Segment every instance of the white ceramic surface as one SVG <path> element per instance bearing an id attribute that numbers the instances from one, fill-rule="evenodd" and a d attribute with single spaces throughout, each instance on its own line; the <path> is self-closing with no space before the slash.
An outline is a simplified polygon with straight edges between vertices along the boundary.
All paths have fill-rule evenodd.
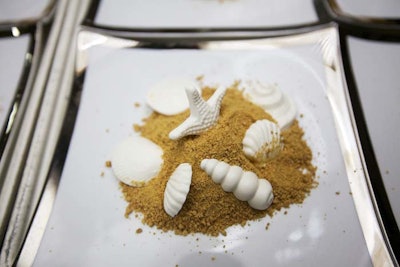
<path id="1" fill-rule="evenodd" d="M 137 0 L 102 0 L 100 4 L 95 20 L 96 24 L 115 27 L 140 28 L 209 28 L 227 28 L 264 27 L 273 27 L 290 26 L 302 24 L 313 23 L 318 20 L 313 4 L 312 0 L 295 1 L 289 0 L 180 0 L 153 0 L 149 1 Z"/>
<path id="2" fill-rule="evenodd" d="M 52 214 L 33 266 L 273 266 L 371 266 L 371 261 L 353 202 L 343 156 L 334 122 L 334 114 L 345 116 L 347 110 L 332 111 L 329 99 L 325 68 L 319 43 L 300 43 L 307 38 L 298 38 L 301 42 L 293 45 L 286 39 L 255 41 L 232 43 L 224 41 L 221 45 L 210 43 L 206 50 L 180 49 L 158 50 L 133 48 L 117 49 L 100 45 L 89 48 L 88 66 L 79 111 Z M 153 82 L 178 74 L 193 77 L 205 74 L 205 83 L 231 84 L 236 79 L 257 78 L 266 82 L 274 82 L 295 101 L 299 111 L 303 116 L 299 120 L 305 131 L 305 138 L 312 149 L 316 166 L 319 185 L 301 205 L 292 206 L 285 215 L 283 209 L 272 218 L 266 217 L 258 221 L 252 221 L 244 227 L 236 226 L 229 228 L 226 236 L 212 237 L 201 235 L 177 236 L 170 232 L 164 233 L 144 225 L 133 215 L 128 218 L 123 217 L 126 204 L 121 195 L 117 181 L 103 163 L 109 158 L 112 147 L 127 136 L 133 135 L 132 124 L 140 121 L 146 112 L 146 106 L 134 107 L 135 102 L 144 103 L 146 91 Z M 138 228 L 144 229 L 140 235 L 135 232 Z M 348 134 L 352 129 L 340 129 Z"/>
<path id="3" fill-rule="evenodd" d="M 0 130 L 5 129 L 11 107 L 17 90 L 23 69 L 26 54 L 28 53 L 29 44 L 31 39 L 29 35 L 24 35 L 17 38 L 13 37 L 6 37 L 0 38 L 0 109 Z"/>
<path id="4" fill-rule="evenodd" d="M 350 57 L 366 122 L 373 147 L 384 184 L 397 223 L 400 227 L 400 166 L 399 161 L 400 155 L 400 144 L 397 140 L 400 135 L 400 79 L 399 75 L 400 65 L 400 44 L 396 43 L 389 43 L 363 40 L 351 37 L 348 39 L 350 50 Z"/>
<path id="5" fill-rule="evenodd" d="M 40 18 L 45 12 L 46 8 L 50 5 L 53 0 L 34 0 L 36 1 L 28 0 L 0 0 L 0 23 L 5 22 L 11 22 L 30 19 L 30 20 L 34 20 Z"/>
<path id="6" fill-rule="evenodd" d="M 341 10 L 346 13 L 350 15 L 362 17 L 388 18 L 395 18 L 400 19 L 400 1 L 396 0 L 337 0 L 338 5 Z"/>

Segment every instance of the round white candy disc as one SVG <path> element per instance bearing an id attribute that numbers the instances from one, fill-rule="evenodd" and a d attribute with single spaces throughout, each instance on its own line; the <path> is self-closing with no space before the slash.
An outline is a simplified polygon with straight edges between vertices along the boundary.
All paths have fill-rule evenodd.
<path id="1" fill-rule="evenodd" d="M 159 113 L 163 114 L 168 116 L 175 115 L 184 111 L 189 107 L 189 103 L 186 95 L 185 88 L 199 88 L 198 84 L 194 81 L 189 79 L 181 78 L 176 78 L 172 79 L 166 79 L 159 82 L 154 85 L 148 92 L 146 100 L 148 104 L 151 108 Z"/>
<path id="2" fill-rule="evenodd" d="M 157 175 L 159 172 L 163 163 L 162 157 L 163 153 L 162 149 L 158 145 L 143 137 L 137 136 L 135 137 L 129 137 L 116 146 L 113 152 L 111 160 L 112 165 L 112 169 L 116 177 L 122 182 L 131 186 L 142 186 Z"/>

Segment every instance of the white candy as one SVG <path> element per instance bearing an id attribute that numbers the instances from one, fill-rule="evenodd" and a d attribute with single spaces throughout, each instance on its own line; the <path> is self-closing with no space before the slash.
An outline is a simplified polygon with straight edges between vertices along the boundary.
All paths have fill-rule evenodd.
<path id="1" fill-rule="evenodd" d="M 266 179 L 259 179 L 255 173 L 249 171 L 245 171 L 238 166 L 232 166 L 222 161 L 219 161 L 215 159 L 204 159 L 201 163 L 200 167 L 210 176 L 215 183 L 221 184 L 224 191 L 229 192 L 233 192 L 236 198 L 243 201 L 247 201 L 252 208 L 260 210 L 265 210 L 271 205 L 273 198 L 272 186 Z"/>
<path id="2" fill-rule="evenodd" d="M 272 122 L 268 120 L 258 120 L 250 126 L 246 132 L 244 137 L 242 141 L 243 147 L 243 151 L 245 155 L 251 159 L 258 161 L 264 161 L 277 155 L 281 151 L 280 134 L 280 130 L 277 124 Z"/>
<path id="3" fill-rule="evenodd" d="M 170 79 L 163 80 L 157 83 L 149 90 L 147 95 L 146 100 L 149 106 L 154 110 L 161 114 L 169 116 L 171 115 L 175 115 L 184 111 L 189 107 L 189 103 L 186 96 L 185 92 L 185 88 L 198 88 L 198 85 L 193 81 L 188 79 L 180 78 Z"/>
<path id="4" fill-rule="evenodd" d="M 248 84 L 245 89 L 243 93 L 245 98 L 249 100 L 255 104 L 261 107 L 267 112 L 277 121 L 280 128 L 285 129 L 291 125 L 295 119 L 297 112 L 296 107 L 293 101 L 286 95 L 275 85 L 264 85 L 259 82 Z"/>
<path id="5" fill-rule="evenodd" d="M 196 135 L 200 133 L 205 131 L 211 127 L 216 124 L 219 116 L 221 103 L 226 91 L 226 88 L 221 87 L 215 91 L 208 101 L 203 100 L 198 91 L 194 88 L 187 88 L 186 92 L 189 102 L 190 112 L 190 116 L 181 124 L 176 128 L 169 133 L 169 139 L 176 140 L 188 135 Z"/>
<path id="6" fill-rule="evenodd" d="M 186 163 L 181 163 L 175 170 L 169 179 L 167 183 L 166 188 L 164 192 L 164 199 L 163 206 L 166 213 L 172 217 L 176 216 L 181 209 L 185 201 L 190 188 L 192 173 L 192 169 L 190 164 Z"/>
<path id="7" fill-rule="evenodd" d="M 112 169 L 116 177 L 122 182 L 131 186 L 143 186 L 150 180 L 156 176 L 159 172 L 163 163 L 163 159 L 162 158 L 163 152 L 161 148 L 151 141 L 138 135 L 137 137 L 129 137 L 116 146 L 112 154 L 111 160 L 112 164 Z"/>

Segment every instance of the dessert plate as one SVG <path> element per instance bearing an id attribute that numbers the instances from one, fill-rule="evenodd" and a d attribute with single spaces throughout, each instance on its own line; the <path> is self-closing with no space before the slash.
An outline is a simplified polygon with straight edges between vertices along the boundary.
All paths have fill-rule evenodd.
<path id="1" fill-rule="evenodd" d="M 400 43 L 381 41 L 374 41 L 347 36 L 345 44 L 349 55 L 349 62 L 353 70 L 353 77 L 349 84 L 354 83 L 355 90 L 351 93 L 352 103 L 358 103 L 354 107 L 359 130 L 364 134 L 360 134 L 361 144 L 364 149 L 372 184 L 382 218 L 393 246 L 399 248 L 400 244 L 400 178 L 400 166 L 396 163 L 399 157 L 400 143 L 389 141 L 400 134 L 400 109 L 398 104 L 400 100 L 400 92 L 397 87 L 400 81 L 398 70 L 400 66 Z M 400 254 L 400 249 L 395 249 L 399 260 Z M 368 57 L 363 56 L 368 53 Z"/>
<path id="2" fill-rule="evenodd" d="M 329 0 L 331 6 L 332 6 L 341 13 L 346 14 L 353 17 L 357 17 L 360 19 L 370 18 L 381 19 L 400 19 L 400 3 L 395 0 L 369 0 L 365 1 L 361 0 L 354 0 L 350 1 L 340 0 Z"/>
<path id="3" fill-rule="evenodd" d="M 0 154 L 1 156 L 4 145 L 3 138 L 5 134 L 9 132 L 13 120 L 10 116 L 15 115 L 17 108 L 13 105 L 16 97 L 21 94 L 25 86 L 26 78 L 23 74 L 26 72 L 28 58 L 31 52 L 31 43 L 32 39 L 30 34 L 24 34 L 18 37 L 4 37 L 0 38 L 0 85 L 0 109 L 1 149 Z"/>
<path id="4" fill-rule="evenodd" d="M 400 5 L 399 1 L 393 0 L 385 0 L 381 1 L 373 0 L 364 1 L 356 0 L 351 1 L 337 0 L 330 0 L 328 1 L 324 1 L 323 4 L 327 12 L 331 17 L 345 28 L 351 31 L 352 35 L 361 36 L 359 35 L 371 36 L 375 35 L 379 36 L 386 35 L 393 36 L 398 38 L 400 28 L 399 24 L 400 14 Z"/>
<path id="5" fill-rule="evenodd" d="M 168 1 L 156 0 L 143 2 L 139 0 L 132 1 L 122 0 L 113 1 L 109 0 L 97 0 L 92 2 L 91 8 L 87 18 L 87 22 L 95 26 L 116 29 L 155 29 L 159 30 L 174 29 L 226 29 L 267 28 L 298 27 L 302 25 L 314 24 L 319 21 L 312 0 L 295 2 L 288 0 L 281 1 L 271 0 L 267 1 L 253 0 L 246 0 L 242 1 L 234 0 L 176 0 Z"/>
<path id="6" fill-rule="evenodd" d="M 38 20 L 49 12 L 56 1 L 52 0 L 39 0 L 34 2 L 27 0 L 17 0 L 13 1 L 0 1 L 0 24 L 6 23 L 10 23 L 14 24 L 23 21 L 33 21 L 33 22 Z"/>
<path id="7" fill-rule="evenodd" d="M 57 153 L 53 162 L 63 162 L 63 169 L 53 169 L 51 173 L 60 173 L 60 181 L 51 214 L 33 266 L 265 266 L 368 266 L 387 263 L 391 261 L 375 216 L 366 184 L 363 166 L 352 125 L 338 47 L 338 36 L 336 27 L 326 26 L 303 34 L 277 38 L 249 39 L 230 41 L 209 40 L 187 48 L 181 44 L 178 48 L 167 49 L 147 47 L 136 41 L 115 38 L 84 30 L 79 35 L 75 85 L 69 115 L 66 119 L 59 148 L 69 147 L 65 159 Z M 140 223 L 140 214 L 124 218 L 126 204 L 116 179 L 105 165 L 115 144 L 129 136 L 135 135 L 132 126 L 150 113 L 145 103 L 146 92 L 156 81 L 176 76 L 194 79 L 202 75 L 204 84 L 229 85 L 235 81 L 258 80 L 264 83 L 273 83 L 293 99 L 298 108 L 298 119 L 305 132 L 305 139 L 313 151 L 313 162 L 317 166 L 318 186 L 303 203 L 256 221 L 250 221 L 244 226 L 233 226 L 227 229 L 227 235 L 215 237 L 198 234 L 179 236 L 171 232 L 164 232 Z M 69 145 L 66 137 L 71 130 Z"/>

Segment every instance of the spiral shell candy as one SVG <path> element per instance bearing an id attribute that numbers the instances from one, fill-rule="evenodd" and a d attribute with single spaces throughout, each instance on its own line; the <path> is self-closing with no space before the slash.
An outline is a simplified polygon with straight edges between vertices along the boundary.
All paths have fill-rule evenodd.
<path id="1" fill-rule="evenodd" d="M 287 128 L 292 124 L 296 117 L 297 112 L 296 107 L 292 99 L 290 98 L 281 91 L 276 84 L 265 85 L 258 82 L 254 84 L 250 84 L 246 88 L 243 96 L 255 104 L 263 108 L 267 112 L 277 121 L 279 126 L 282 130 Z"/>
<path id="2" fill-rule="evenodd" d="M 264 161 L 269 158 L 276 156 L 281 150 L 280 136 L 280 129 L 277 124 L 272 122 L 268 120 L 258 120 L 250 126 L 246 132 L 242 141 L 244 154 L 251 159 L 258 161 Z"/>
<path id="3" fill-rule="evenodd" d="M 163 203 L 164 209 L 168 215 L 172 217 L 176 216 L 181 209 L 185 201 L 190 188 L 191 181 L 192 175 L 192 168 L 190 164 L 186 163 L 181 163 L 175 170 L 170 177 L 167 183 L 166 188 L 164 192 L 164 199 Z"/>
<path id="4" fill-rule="evenodd" d="M 200 166 L 211 178 L 214 182 L 221 185 L 224 191 L 229 192 L 233 192 L 236 198 L 243 201 L 247 201 L 252 208 L 260 210 L 265 210 L 271 205 L 273 198 L 272 185 L 265 179 L 259 179 L 255 173 L 248 171 L 244 171 L 240 166 L 232 166 L 222 161 L 214 159 L 203 159 Z"/>

